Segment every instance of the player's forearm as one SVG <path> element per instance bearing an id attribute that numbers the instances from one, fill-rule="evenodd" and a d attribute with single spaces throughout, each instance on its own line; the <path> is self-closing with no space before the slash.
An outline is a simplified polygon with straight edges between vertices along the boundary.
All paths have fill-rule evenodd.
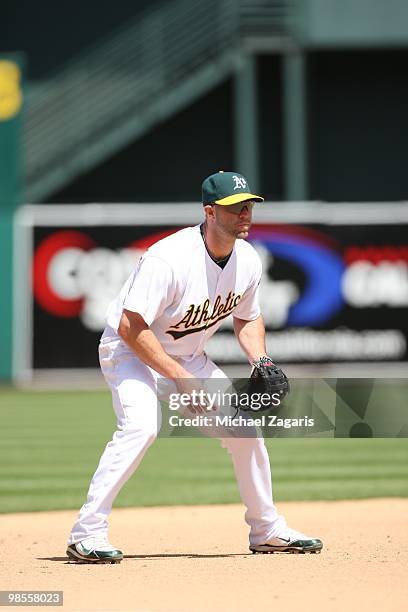
<path id="1" fill-rule="evenodd" d="M 235 334 L 242 349 L 245 353 L 250 363 L 257 360 L 262 356 L 266 354 L 265 337 L 265 330 L 262 316 L 259 316 L 258 318 L 252 321 L 247 321 L 234 317 L 234 328 Z"/>
<path id="2" fill-rule="evenodd" d="M 139 359 L 147 365 L 166 378 L 173 379 L 182 378 L 186 376 L 185 370 L 172 358 L 165 352 L 152 331 L 148 329 L 142 331 L 128 343 L 130 347 Z"/>
<path id="3" fill-rule="evenodd" d="M 125 310 L 119 326 L 118 332 L 121 337 L 140 360 L 166 378 L 175 379 L 188 377 L 189 373 L 171 357 L 167 354 L 153 332 L 145 322 L 141 316 L 134 313 L 128 317 Z"/>

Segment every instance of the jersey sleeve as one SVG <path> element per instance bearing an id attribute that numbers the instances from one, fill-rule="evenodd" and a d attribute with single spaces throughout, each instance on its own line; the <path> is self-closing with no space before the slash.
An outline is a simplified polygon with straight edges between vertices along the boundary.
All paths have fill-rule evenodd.
<path id="1" fill-rule="evenodd" d="M 172 268 L 165 260 L 155 256 L 145 256 L 141 261 L 135 271 L 133 279 L 123 303 L 123 309 L 129 310 L 140 314 L 148 325 L 151 325 L 164 311 L 173 301 L 175 293 L 175 287 Z"/>
<path id="2" fill-rule="evenodd" d="M 244 320 L 251 321 L 256 319 L 260 316 L 261 312 L 259 304 L 259 289 L 262 273 L 262 263 L 257 255 L 251 281 L 247 289 L 244 293 L 238 305 L 233 312 L 233 316 Z"/>

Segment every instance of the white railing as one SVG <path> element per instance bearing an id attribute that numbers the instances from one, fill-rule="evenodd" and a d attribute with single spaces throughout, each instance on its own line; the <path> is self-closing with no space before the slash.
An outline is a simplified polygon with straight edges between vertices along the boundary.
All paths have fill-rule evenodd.
<path id="1" fill-rule="evenodd" d="M 51 190 L 64 182 L 64 175 L 71 177 L 88 165 L 95 163 L 95 155 L 86 162 L 83 151 L 100 149 L 96 157 L 104 158 L 102 136 L 119 130 L 123 135 L 130 117 L 142 119 L 152 102 L 166 104 L 166 97 L 188 78 L 210 64 L 217 70 L 217 60 L 238 47 L 243 36 L 280 35 L 285 32 L 289 2 L 284 0 L 172 0 L 165 4 L 150 10 L 118 30 L 71 61 L 52 78 L 37 86 L 28 98 L 24 135 L 26 195 L 31 200 L 43 197 Z M 74 168 L 78 151 L 82 154 L 81 168 Z M 54 181 L 43 180 L 54 171 Z M 116 138 L 117 147 L 120 139 Z"/>

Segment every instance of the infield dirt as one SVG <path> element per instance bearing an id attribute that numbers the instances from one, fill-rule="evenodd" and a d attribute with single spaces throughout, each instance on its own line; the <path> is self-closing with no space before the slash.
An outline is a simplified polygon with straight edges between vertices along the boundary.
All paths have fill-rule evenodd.
<path id="1" fill-rule="evenodd" d="M 210 611 L 276 610 L 351 611 L 363 609 L 397 611 L 408 610 L 408 499 L 376 499 L 358 501 L 280 503 L 278 509 L 285 515 L 290 526 L 321 538 L 325 544 L 322 553 L 310 555 L 251 555 L 247 547 L 247 527 L 243 520 L 243 507 L 238 505 L 115 509 L 111 517 L 110 540 L 125 552 L 122 564 L 93 566 L 68 563 L 65 554 L 67 534 L 76 516 L 76 511 L 1 515 L 1 590 L 64 590 L 64 610 L 205 612 Z"/>

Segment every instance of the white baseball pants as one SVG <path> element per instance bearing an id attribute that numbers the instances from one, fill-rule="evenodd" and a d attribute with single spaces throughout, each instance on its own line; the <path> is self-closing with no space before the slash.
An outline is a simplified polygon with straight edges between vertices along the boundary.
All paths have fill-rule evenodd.
<path id="1" fill-rule="evenodd" d="M 108 518 L 114 501 L 121 488 L 138 467 L 146 451 L 156 438 L 160 425 L 158 421 L 157 381 L 160 376 L 138 359 L 119 338 L 102 337 L 99 350 L 100 362 L 103 374 L 112 392 L 113 406 L 117 419 L 117 429 L 104 451 L 90 485 L 86 502 L 82 507 L 68 539 L 69 544 L 78 542 L 90 536 L 102 533 L 108 534 Z M 250 544 L 255 545 L 280 533 L 286 526 L 284 518 L 278 514 L 272 499 L 272 486 L 269 459 L 263 439 L 258 437 L 226 437 L 221 439 L 222 445 L 231 455 L 241 498 L 246 508 L 245 519 L 250 528 L 249 538 Z M 226 378 L 225 374 L 203 353 L 183 366 L 197 378 Z"/>

